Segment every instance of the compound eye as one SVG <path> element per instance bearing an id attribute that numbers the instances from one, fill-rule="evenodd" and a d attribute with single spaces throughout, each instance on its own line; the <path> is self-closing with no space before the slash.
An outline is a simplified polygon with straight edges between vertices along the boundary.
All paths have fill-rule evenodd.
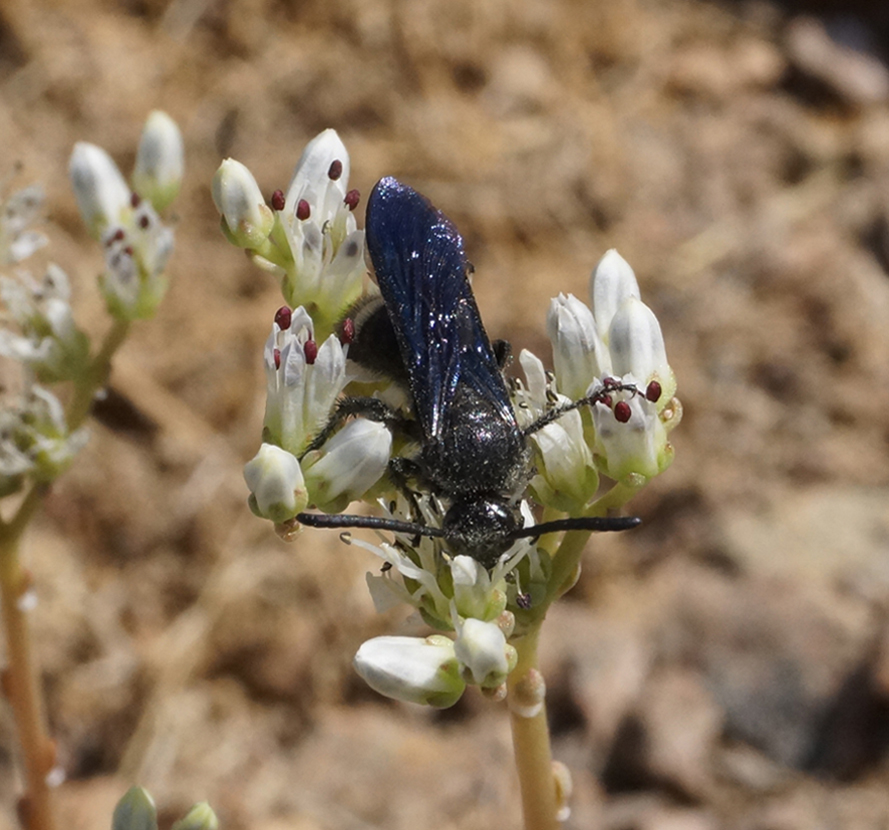
<path id="1" fill-rule="evenodd" d="M 505 501 L 486 499 L 465 499 L 453 503 L 444 518 L 443 527 L 444 538 L 454 555 L 468 555 L 489 570 L 496 565 L 499 558 L 513 543 L 515 533 L 520 526 L 514 510 Z"/>

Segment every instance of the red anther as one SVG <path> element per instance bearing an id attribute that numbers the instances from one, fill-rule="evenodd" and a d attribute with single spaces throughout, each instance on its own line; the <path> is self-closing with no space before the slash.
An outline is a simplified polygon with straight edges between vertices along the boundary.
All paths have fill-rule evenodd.
<path id="1" fill-rule="evenodd" d="M 613 404 L 613 397 L 609 394 L 602 394 L 599 398 L 599 402 L 600 402 L 609 408 L 611 408 Z"/>
<path id="2" fill-rule="evenodd" d="M 308 201 L 304 199 L 300 199 L 297 205 L 296 214 L 297 219 L 303 221 L 309 218 L 311 211 Z"/>
<path id="3" fill-rule="evenodd" d="M 314 364 L 317 357 L 318 351 L 317 343 L 313 340 L 309 338 L 304 345 L 304 352 L 307 364 L 310 365 Z"/>
<path id="4" fill-rule="evenodd" d="M 627 423 L 631 417 L 632 411 L 629 403 L 625 401 L 619 401 L 614 407 L 613 411 L 616 420 L 621 423 Z"/>
<path id="5" fill-rule="evenodd" d="M 276 370 L 280 368 L 281 362 L 281 351 L 277 348 L 273 348 L 273 357 Z"/>
<path id="6" fill-rule="evenodd" d="M 348 317 L 343 320 L 340 340 L 343 345 L 347 345 L 353 343 L 355 332 L 355 325 L 353 319 Z"/>
<path id="7" fill-rule="evenodd" d="M 125 232 L 122 228 L 118 228 L 112 236 L 109 243 L 123 240 L 125 236 Z"/>
<path id="8" fill-rule="evenodd" d="M 136 192 L 132 192 L 131 195 L 130 202 L 132 207 L 137 208 L 141 203 L 141 198 Z"/>
<path id="9" fill-rule="evenodd" d="M 354 211 L 357 207 L 360 201 L 360 193 L 357 189 L 353 189 L 348 191 L 344 198 L 344 202 L 348 207 L 350 211 Z"/>
<path id="10" fill-rule="evenodd" d="M 645 396 L 648 401 L 652 402 L 656 402 L 660 399 L 662 392 L 662 388 L 659 382 L 652 380 L 646 388 Z"/>
<path id="11" fill-rule="evenodd" d="M 286 330 L 290 328 L 292 320 L 292 310 L 287 306 L 282 306 L 275 312 L 274 322 L 278 325 L 281 330 Z"/>
<path id="12" fill-rule="evenodd" d="M 139 220 L 139 224 L 140 228 L 145 229 L 149 227 L 150 223 L 150 219 L 148 215 L 142 215 Z"/>
<path id="13" fill-rule="evenodd" d="M 602 379 L 604 389 L 610 390 L 614 390 L 620 386 L 620 382 L 615 378 L 607 376 Z"/>
<path id="14" fill-rule="evenodd" d="M 341 177 L 343 170 L 343 165 L 341 160 L 335 159 L 330 165 L 328 172 L 328 176 L 331 180 L 336 181 Z"/>
<path id="15" fill-rule="evenodd" d="M 278 189 L 273 192 L 271 199 L 271 205 L 275 211 L 279 211 L 283 210 L 285 206 L 285 196 L 282 190 Z"/>
<path id="16" fill-rule="evenodd" d="M 126 255 L 132 257 L 134 254 L 134 249 L 130 246 L 126 246 L 123 250 Z"/>

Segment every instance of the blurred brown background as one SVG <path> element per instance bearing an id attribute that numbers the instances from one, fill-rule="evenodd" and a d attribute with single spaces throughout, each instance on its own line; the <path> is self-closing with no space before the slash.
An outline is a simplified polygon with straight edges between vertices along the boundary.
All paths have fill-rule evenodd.
<path id="1" fill-rule="evenodd" d="M 112 393 L 76 467 L 57 486 L 27 543 L 41 604 L 33 616 L 53 727 L 69 779 L 59 793 L 68 828 L 106 827 L 116 798 L 134 781 L 151 789 L 167 822 L 198 800 L 209 799 L 228 829 L 516 828 L 519 814 L 505 711 L 472 693 L 444 715 L 395 705 L 369 693 L 350 669 L 351 656 L 367 635 L 395 631 L 404 615 L 376 616 L 363 583 L 370 557 L 317 530 L 286 546 L 246 510 L 241 467 L 258 446 L 264 398 L 261 347 L 280 297 L 275 286 L 220 235 L 208 185 L 219 160 L 230 155 L 249 165 L 266 193 L 286 185 L 304 143 L 328 125 L 337 128 L 352 154 L 352 185 L 365 193 L 383 175 L 395 174 L 430 196 L 464 231 L 488 332 L 549 358 L 543 323 L 549 297 L 562 290 L 584 296 L 590 270 L 607 248 L 616 246 L 637 270 L 645 299 L 661 318 L 686 417 L 673 436 L 677 462 L 633 503 L 643 529 L 591 543 L 580 584 L 548 620 L 547 670 L 556 754 L 573 769 L 576 792 L 570 827 L 618 830 L 785 830 L 889 827 L 889 458 L 889 74 L 883 61 L 889 28 L 878 4 L 705 3 L 694 0 L 401 0 L 5 1 L 0 8 L 0 134 L 5 178 L 22 162 L 18 185 L 39 181 L 49 190 L 48 255 L 69 270 L 83 322 L 97 335 L 105 322 L 93 287 L 101 258 L 80 224 L 66 178 L 67 158 L 76 139 L 100 143 L 129 171 L 142 122 L 151 108 L 164 108 L 180 122 L 186 139 L 187 179 L 179 202 L 173 288 L 156 321 L 138 326 L 115 366 Z M 13 742 L 8 712 L 0 708 L 0 829 L 14 826 Z"/>

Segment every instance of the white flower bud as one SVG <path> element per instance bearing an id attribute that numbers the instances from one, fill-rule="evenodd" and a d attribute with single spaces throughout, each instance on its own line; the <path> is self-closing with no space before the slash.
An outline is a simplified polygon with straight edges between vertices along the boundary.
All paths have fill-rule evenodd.
<path id="1" fill-rule="evenodd" d="M 387 636 L 373 638 L 362 645 L 354 659 L 354 666 L 359 675 L 376 691 L 390 698 L 442 708 L 454 705 L 462 695 L 465 688 L 452 640 L 440 635 L 434 635 L 424 639 L 411 637 Z"/>
<path id="2" fill-rule="evenodd" d="M 625 300 L 629 297 L 640 298 L 639 287 L 633 270 L 615 249 L 609 249 L 597 265 L 591 280 L 590 291 L 596 325 L 601 336 L 607 339 L 613 317 Z"/>
<path id="3" fill-rule="evenodd" d="M 609 333 L 609 343 L 615 375 L 620 376 L 631 374 L 642 386 L 641 392 L 650 381 L 655 379 L 661 384 L 662 390 L 659 404 L 666 405 L 676 391 L 675 377 L 668 363 L 663 336 L 658 320 L 650 308 L 637 298 L 629 297 L 622 304 L 614 316 Z"/>
<path id="4" fill-rule="evenodd" d="M 611 363 L 608 351 L 600 339 L 592 313 L 586 305 L 572 295 L 561 294 L 552 300 L 547 318 L 547 331 L 553 346 L 554 364 L 559 392 L 573 400 L 583 397 L 593 379 L 611 374 Z"/>
<path id="5" fill-rule="evenodd" d="M 291 519 L 305 508 L 308 502 L 306 487 L 299 461 L 290 453 L 274 445 L 264 443 L 255 457 L 244 466 L 244 478 L 251 493 L 249 504 L 255 514 L 281 524 Z"/>
<path id="6" fill-rule="evenodd" d="M 457 658 L 471 677 L 474 683 L 484 688 L 494 688 L 504 683 L 509 673 L 515 664 L 515 650 L 507 644 L 503 631 L 496 623 L 470 618 L 465 620 L 460 628 L 454 647 Z"/>
<path id="7" fill-rule="evenodd" d="M 362 497 L 386 472 L 390 456 L 392 436 L 385 425 L 362 418 L 356 418 L 348 423 L 316 453 L 309 454 L 305 462 L 305 480 L 312 502 L 322 510 L 333 512 L 344 509 L 348 503 Z"/>
<path id="8" fill-rule="evenodd" d="M 104 149 L 86 142 L 77 142 L 70 158 L 69 172 L 79 209 L 89 231 L 94 238 L 99 239 L 106 227 L 120 223 L 124 214 L 131 206 L 131 191 L 115 163 Z"/>
<path id="9" fill-rule="evenodd" d="M 249 249 L 257 248 L 267 240 L 274 224 L 275 219 L 273 211 L 267 206 L 257 183 L 247 167 L 232 158 L 223 161 L 212 180 L 212 196 L 215 204 L 223 218 L 223 229 L 233 244 Z"/>
<path id="10" fill-rule="evenodd" d="M 139 144 L 133 176 L 134 189 L 141 197 L 150 201 L 156 211 L 160 212 L 172 203 L 178 194 L 184 173 L 184 153 L 182 135 L 175 121 L 163 111 L 155 110 L 148 116 Z"/>

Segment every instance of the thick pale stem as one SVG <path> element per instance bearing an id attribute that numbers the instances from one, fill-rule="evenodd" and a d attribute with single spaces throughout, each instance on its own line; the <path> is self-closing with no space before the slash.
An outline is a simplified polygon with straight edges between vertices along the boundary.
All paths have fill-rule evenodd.
<path id="1" fill-rule="evenodd" d="M 46 779 L 55 762 L 55 748 L 48 734 L 42 709 L 38 675 L 32 658 L 31 641 L 27 612 L 23 607 L 22 600 L 28 589 L 28 578 L 19 561 L 17 542 L 13 541 L 0 545 L 0 606 L 2 610 L 7 656 L 7 663 L 3 676 L 3 686 L 12 708 L 22 754 L 26 785 L 26 792 L 23 801 L 23 820 L 29 830 L 53 830 L 55 824 L 51 789 Z"/>
<path id="2" fill-rule="evenodd" d="M 552 766 L 552 756 L 541 677 L 537 665 L 538 624 L 524 636 L 514 641 L 518 654 L 518 663 L 508 680 L 508 698 L 515 757 L 521 793 L 525 830 L 558 830 L 556 786 Z M 531 713 L 525 708 L 539 698 L 541 704 L 538 711 Z"/>

